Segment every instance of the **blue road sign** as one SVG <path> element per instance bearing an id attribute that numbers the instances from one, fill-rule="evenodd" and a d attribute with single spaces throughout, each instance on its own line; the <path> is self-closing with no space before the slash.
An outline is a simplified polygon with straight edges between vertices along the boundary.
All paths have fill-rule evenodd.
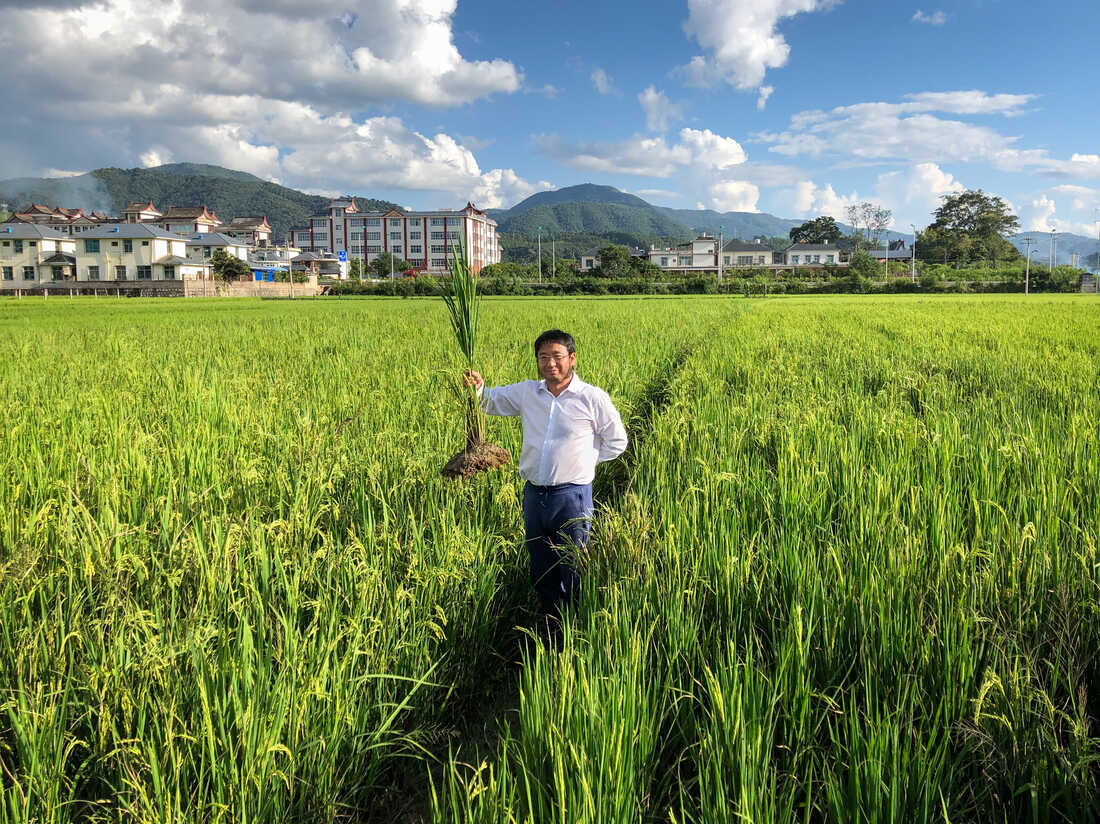
<path id="1" fill-rule="evenodd" d="M 347 254 L 346 250 L 338 250 L 338 260 L 341 262 L 347 262 Z"/>

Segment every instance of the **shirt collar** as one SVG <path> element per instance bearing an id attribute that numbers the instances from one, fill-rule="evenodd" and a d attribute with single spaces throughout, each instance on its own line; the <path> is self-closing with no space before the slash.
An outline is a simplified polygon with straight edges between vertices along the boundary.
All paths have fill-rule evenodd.
<path id="1" fill-rule="evenodd" d="M 570 393 L 579 393 L 586 384 L 580 379 L 578 375 L 574 372 L 573 376 L 569 384 L 559 395 Z M 539 384 L 540 391 L 550 392 L 547 388 L 545 379 L 540 379 Z"/>

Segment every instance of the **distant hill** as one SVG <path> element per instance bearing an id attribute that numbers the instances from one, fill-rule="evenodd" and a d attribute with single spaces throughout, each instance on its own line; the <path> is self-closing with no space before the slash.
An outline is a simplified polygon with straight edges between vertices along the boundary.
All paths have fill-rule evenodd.
<path id="1" fill-rule="evenodd" d="M 598 203 L 613 204 L 646 209 L 656 208 L 643 199 L 609 186 L 587 183 L 556 190 L 539 192 L 527 198 L 511 208 L 504 210 L 489 210 L 489 214 L 499 222 L 509 217 L 518 215 L 540 206 L 550 206 L 566 203 Z"/>
<path id="2" fill-rule="evenodd" d="M 1055 247 L 1058 264 L 1071 264 L 1074 253 L 1079 257 L 1078 266 L 1086 267 L 1086 259 L 1100 251 L 1100 242 L 1097 238 L 1068 233 L 1057 233 Z M 1009 240 L 1022 254 L 1026 254 L 1027 246 L 1026 238 L 1031 237 L 1031 261 L 1046 265 L 1049 261 L 1051 238 L 1050 232 L 1033 231 L 1020 233 Z"/>
<path id="3" fill-rule="evenodd" d="M 544 235 L 581 232 L 595 234 L 611 232 L 624 233 L 643 238 L 675 238 L 686 239 L 690 231 L 683 224 L 662 214 L 647 204 L 643 207 L 614 203 L 569 201 L 535 206 L 499 222 L 499 230 L 503 233 L 534 235 L 541 225 Z"/>
<path id="4" fill-rule="evenodd" d="M 283 239 L 290 226 L 304 224 L 311 215 L 327 209 L 328 199 L 271 183 L 247 173 L 204 164 L 179 163 L 150 168 L 103 168 L 79 176 L 64 178 L 23 178 L 0 181 L 0 202 L 6 202 L 11 209 L 23 208 L 31 203 L 81 208 L 87 211 L 97 210 L 117 215 L 133 201 L 151 201 L 162 211 L 169 206 L 206 205 L 228 222 L 235 216 L 266 215 L 273 228 L 275 239 Z M 393 202 L 357 197 L 361 209 L 386 210 L 397 207 Z"/>

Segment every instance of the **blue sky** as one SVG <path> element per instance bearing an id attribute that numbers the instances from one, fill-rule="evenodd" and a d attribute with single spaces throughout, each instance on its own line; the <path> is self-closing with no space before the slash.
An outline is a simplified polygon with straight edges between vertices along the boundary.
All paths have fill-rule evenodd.
<path id="1" fill-rule="evenodd" d="M 1095 85 L 1100 74 L 1100 30 L 1095 1 L 1069 0 L 1042 9 L 1016 0 L 908 4 L 818 0 L 693 0 L 650 4 L 631 2 L 518 4 L 487 0 L 323 0 L 309 5 L 283 0 L 156 2 L 110 0 L 43 3 L 32 0 L 8 8 L 0 42 L 7 52 L 51 56 L 51 60 L 17 60 L 2 91 L 6 111 L 19 113 L 1 128 L 0 176 L 77 173 L 103 165 L 130 166 L 182 161 L 218 163 L 309 191 L 380 196 L 418 209 L 460 205 L 509 206 L 538 190 L 591 182 L 613 185 L 664 206 L 769 212 L 788 218 L 843 213 L 848 203 L 869 199 L 893 209 L 897 230 L 925 225 L 942 194 L 982 187 L 1009 200 L 1025 229 L 1057 229 L 1095 236 L 1100 198 L 1100 120 Z"/>

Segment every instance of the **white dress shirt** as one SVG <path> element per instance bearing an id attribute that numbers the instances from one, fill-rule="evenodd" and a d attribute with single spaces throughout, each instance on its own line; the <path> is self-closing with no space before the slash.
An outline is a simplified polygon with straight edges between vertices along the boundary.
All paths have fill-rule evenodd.
<path id="1" fill-rule="evenodd" d="M 521 416 L 523 432 L 523 446 L 518 469 L 520 477 L 534 485 L 587 484 L 593 480 L 597 463 L 613 459 L 623 453 L 627 446 L 628 438 L 619 413 L 605 390 L 585 383 L 575 373 L 568 385 L 556 398 L 546 387 L 544 380 L 529 380 L 509 385 L 483 389 L 480 405 L 488 415 Z"/>

